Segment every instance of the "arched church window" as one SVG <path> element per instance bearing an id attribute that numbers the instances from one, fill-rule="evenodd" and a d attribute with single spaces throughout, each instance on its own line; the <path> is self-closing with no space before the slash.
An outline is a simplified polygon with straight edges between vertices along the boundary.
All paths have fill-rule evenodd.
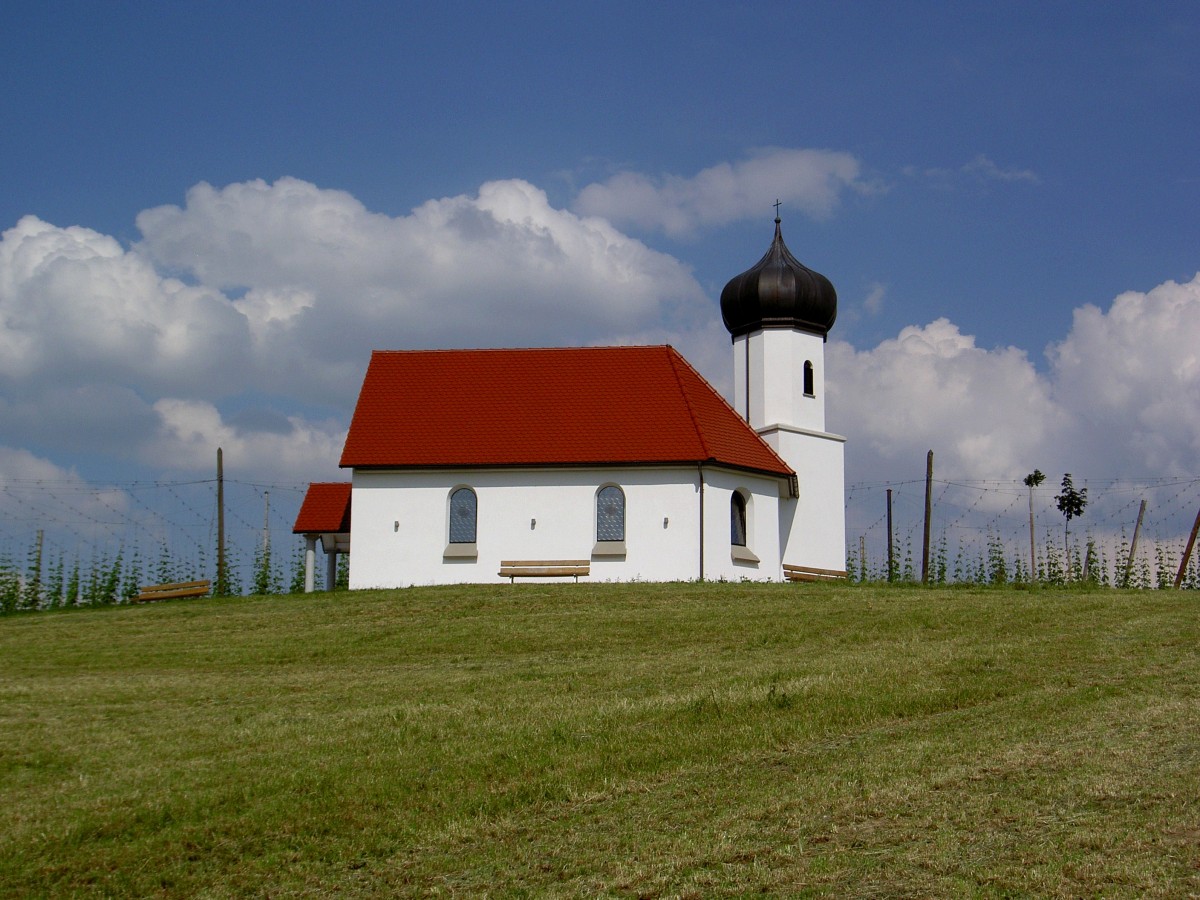
<path id="1" fill-rule="evenodd" d="M 596 497 L 596 541 L 625 541 L 625 497 L 621 488 L 615 485 L 608 485 L 598 491 Z"/>
<path id="2" fill-rule="evenodd" d="M 731 497 L 731 543 L 735 546 L 745 547 L 747 543 L 746 499 L 739 491 L 734 491 Z"/>
<path id="3" fill-rule="evenodd" d="M 472 543 L 476 542 L 477 520 L 477 498 L 475 493 L 470 487 L 462 487 L 453 491 L 450 497 L 449 512 L 449 543 Z"/>
<path id="4" fill-rule="evenodd" d="M 811 361 L 804 361 L 803 377 L 804 381 L 803 386 L 804 394 L 811 397 L 815 395 L 814 380 L 814 369 Z"/>

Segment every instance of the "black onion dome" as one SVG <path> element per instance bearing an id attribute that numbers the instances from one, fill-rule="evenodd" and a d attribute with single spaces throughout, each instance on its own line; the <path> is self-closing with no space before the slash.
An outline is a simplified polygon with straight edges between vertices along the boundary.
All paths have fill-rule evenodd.
<path id="1" fill-rule="evenodd" d="M 775 237 L 766 254 L 755 266 L 730 280 L 722 291 L 720 302 L 724 325 L 733 337 L 764 328 L 793 328 L 825 337 L 837 317 L 837 292 L 826 277 L 806 267 L 794 258 L 784 243 L 781 232 L 781 219 L 775 218 Z"/>

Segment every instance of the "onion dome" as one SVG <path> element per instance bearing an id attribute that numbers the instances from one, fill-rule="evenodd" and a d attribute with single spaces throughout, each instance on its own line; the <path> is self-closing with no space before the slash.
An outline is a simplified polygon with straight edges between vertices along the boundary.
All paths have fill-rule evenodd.
<path id="1" fill-rule="evenodd" d="M 774 239 L 768 251 L 756 265 L 730 280 L 723 289 L 720 300 L 722 316 L 726 329 L 735 337 L 757 330 L 769 328 L 791 328 L 825 337 L 837 318 L 837 292 L 826 277 L 806 267 L 794 258 L 784 243 L 781 232 L 781 220 L 776 216 Z"/>

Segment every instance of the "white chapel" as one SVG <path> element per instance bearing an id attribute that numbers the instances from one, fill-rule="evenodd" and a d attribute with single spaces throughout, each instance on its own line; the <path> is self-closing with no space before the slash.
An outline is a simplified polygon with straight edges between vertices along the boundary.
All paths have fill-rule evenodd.
<path id="1" fill-rule="evenodd" d="M 369 363 L 339 465 L 352 473 L 350 483 L 311 484 L 293 529 L 306 537 L 306 590 L 314 589 L 316 546 L 324 548 L 330 587 L 338 554 L 353 550 L 349 567 L 351 589 L 525 580 L 810 580 L 845 576 L 844 437 L 825 431 L 824 344 L 836 317 L 837 295 L 829 280 L 799 263 L 787 249 L 777 217 L 774 238 L 762 260 L 727 283 L 720 298 L 723 321 L 732 338 L 734 398 L 731 405 L 671 346 L 404 351 L 375 351 Z"/>

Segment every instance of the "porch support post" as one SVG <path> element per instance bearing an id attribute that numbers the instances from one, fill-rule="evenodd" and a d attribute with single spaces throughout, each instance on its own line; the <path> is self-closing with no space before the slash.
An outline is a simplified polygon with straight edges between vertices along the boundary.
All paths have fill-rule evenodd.
<path id="1" fill-rule="evenodd" d="M 327 552 L 326 591 L 332 591 L 335 589 L 337 572 L 338 556 L 338 551 L 334 549 Z"/>
<path id="2" fill-rule="evenodd" d="M 313 593 L 315 584 L 315 570 L 316 542 L 317 538 L 315 534 L 305 534 L 304 585 L 304 593 Z"/>

